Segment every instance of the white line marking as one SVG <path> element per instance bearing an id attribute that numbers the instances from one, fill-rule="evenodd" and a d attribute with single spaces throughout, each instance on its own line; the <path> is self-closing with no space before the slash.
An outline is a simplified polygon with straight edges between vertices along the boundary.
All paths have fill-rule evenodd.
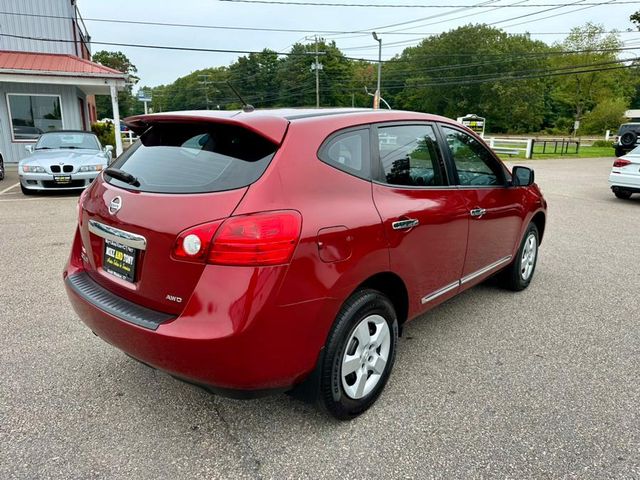
<path id="1" fill-rule="evenodd" d="M 1 195 L 20 185 L 19 181 L 18 183 L 15 184 L 1 191 L 0 190 L 0 195 Z"/>

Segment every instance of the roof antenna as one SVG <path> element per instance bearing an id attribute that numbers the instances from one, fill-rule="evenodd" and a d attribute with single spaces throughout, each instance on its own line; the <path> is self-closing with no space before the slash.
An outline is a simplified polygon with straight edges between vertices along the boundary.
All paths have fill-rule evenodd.
<path id="1" fill-rule="evenodd" d="M 226 81 L 227 84 L 238 98 L 244 107 L 242 108 L 243 112 L 248 113 L 252 112 L 256 109 L 251 105 L 246 103 L 246 102 L 239 93 L 233 86 L 229 81 Z"/>

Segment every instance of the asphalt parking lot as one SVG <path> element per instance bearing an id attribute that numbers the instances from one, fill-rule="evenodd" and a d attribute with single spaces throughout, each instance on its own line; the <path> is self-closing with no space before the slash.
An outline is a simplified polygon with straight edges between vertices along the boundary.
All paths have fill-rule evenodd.
<path id="1" fill-rule="evenodd" d="M 549 220 L 536 275 L 530 288 L 518 294 L 502 291 L 490 282 L 470 290 L 409 324 L 399 344 L 399 355 L 388 387 L 372 410 L 350 423 L 338 423 L 314 408 L 284 395 L 242 402 L 214 396 L 137 363 L 98 339 L 78 320 L 67 301 L 61 277 L 75 226 L 77 195 L 24 197 L 15 185 L 15 171 L 0 184 L 0 369 L 0 478 L 520 478 L 640 478 L 640 307 L 639 296 L 640 195 L 626 202 L 615 198 L 606 185 L 611 159 L 528 161 L 549 203 Z"/>

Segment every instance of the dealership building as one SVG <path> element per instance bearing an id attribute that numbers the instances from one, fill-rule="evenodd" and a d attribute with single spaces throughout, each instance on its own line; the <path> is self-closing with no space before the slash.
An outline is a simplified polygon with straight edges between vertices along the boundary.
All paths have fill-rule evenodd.
<path id="1" fill-rule="evenodd" d="M 29 154 L 24 147 L 35 143 L 41 133 L 58 130 L 90 130 L 91 123 L 96 121 L 95 95 L 110 95 L 114 109 L 114 122 L 119 125 L 117 92 L 125 87 L 127 78 L 123 73 L 90 61 L 90 38 L 78 11 L 75 0 L 21 0 L 4 7 L 0 17 L 2 28 L 0 35 L 0 153 L 6 163 L 15 163 Z M 120 136 L 116 135 L 116 150 L 119 154 L 122 150 Z"/>

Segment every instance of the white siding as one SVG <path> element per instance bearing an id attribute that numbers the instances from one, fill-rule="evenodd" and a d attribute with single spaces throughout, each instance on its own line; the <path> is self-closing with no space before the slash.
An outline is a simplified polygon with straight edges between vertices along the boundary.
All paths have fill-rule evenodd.
<path id="1" fill-rule="evenodd" d="M 76 46 L 74 42 L 73 21 L 68 19 L 54 19 L 4 14 L 0 14 L 1 33 L 29 37 L 49 38 L 65 40 L 70 43 L 37 41 L 0 36 L 0 50 L 25 51 L 47 53 L 59 53 L 76 55 Z M 1 0 L 2 11 L 17 13 L 59 16 L 59 17 L 74 18 L 75 10 L 70 0 Z"/>
<path id="2" fill-rule="evenodd" d="M 27 155 L 24 142 L 20 143 L 13 142 L 11 132 L 12 127 L 9 114 L 6 95 L 12 93 L 46 94 L 59 95 L 61 99 L 62 116 L 64 129 L 75 130 L 83 129 L 78 97 L 86 100 L 84 93 L 75 86 L 11 83 L 0 83 L 0 152 L 7 163 L 17 162 Z"/>

